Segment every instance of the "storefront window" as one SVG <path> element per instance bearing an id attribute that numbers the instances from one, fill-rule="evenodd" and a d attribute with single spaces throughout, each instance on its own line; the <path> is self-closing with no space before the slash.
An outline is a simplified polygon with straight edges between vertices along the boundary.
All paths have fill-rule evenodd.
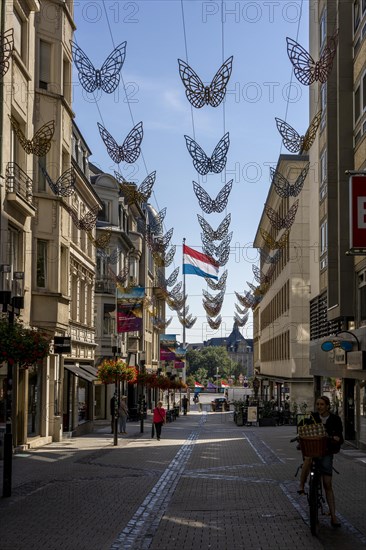
<path id="1" fill-rule="evenodd" d="M 32 436 L 40 434 L 40 419 L 41 397 L 41 378 L 40 371 L 37 365 L 28 368 L 28 436 Z"/>
<path id="2" fill-rule="evenodd" d="M 89 420 L 88 408 L 89 398 L 89 383 L 81 378 L 78 378 L 78 424 L 81 424 Z"/>

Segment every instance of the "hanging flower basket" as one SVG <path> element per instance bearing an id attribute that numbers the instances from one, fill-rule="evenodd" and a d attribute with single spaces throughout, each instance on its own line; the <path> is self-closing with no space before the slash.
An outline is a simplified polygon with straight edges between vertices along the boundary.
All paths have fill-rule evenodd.
<path id="1" fill-rule="evenodd" d="M 0 363 L 7 361 L 10 366 L 18 363 L 21 367 L 26 368 L 42 360 L 48 356 L 50 347 L 50 339 L 43 333 L 35 329 L 27 328 L 19 321 L 15 318 L 13 324 L 9 324 L 8 318 L 0 319 Z"/>
<path id="2" fill-rule="evenodd" d="M 107 384 L 114 383 L 120 381 L 126 381 L 130 383 L 134 383 L 137 378 L 137 371 L 135 367 L 131 367 L 126 364 L 122 359 L 104 359 L 102 363 L 98 366 L 98 378 L 102 383 Z"/>

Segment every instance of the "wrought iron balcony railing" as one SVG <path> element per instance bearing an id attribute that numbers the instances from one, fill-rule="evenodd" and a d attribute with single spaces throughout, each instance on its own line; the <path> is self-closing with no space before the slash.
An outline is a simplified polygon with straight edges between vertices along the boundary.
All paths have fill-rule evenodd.
<path id="1" fill-rule="evenodd" d="M 21 169 L 17 163 L 13 162 L 8 162 L 6 169 L 6 189 L 7 193 L 14 193 L 19 196 L 28 203 L 33 206 L 33 182 L 31 178 Z"/>

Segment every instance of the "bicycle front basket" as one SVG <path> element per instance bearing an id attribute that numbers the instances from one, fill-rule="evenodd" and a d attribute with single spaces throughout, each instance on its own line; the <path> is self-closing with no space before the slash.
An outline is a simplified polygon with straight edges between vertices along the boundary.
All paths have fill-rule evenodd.
<path id="1" fill-rule="evenodd" d="M 321 436 L 312 436 L 314 437 L 306 436 L 300 436 L 299 438 L 300 446 L 303 456 L 308 457 L 321 457 L 327 455 L 327 437 Z"/>

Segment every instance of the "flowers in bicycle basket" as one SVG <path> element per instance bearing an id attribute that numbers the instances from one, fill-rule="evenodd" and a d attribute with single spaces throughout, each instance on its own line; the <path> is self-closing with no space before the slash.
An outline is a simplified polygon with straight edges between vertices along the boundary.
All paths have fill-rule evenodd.
<path id="1" fill-rule="evenodd" d="M 324 425 L 321 423 L 315 424 L 317 423 L 312 424 L 300 426 L 298 428 L 298 432 L 300 437 L 325 437 L 326 433 Z"/>

